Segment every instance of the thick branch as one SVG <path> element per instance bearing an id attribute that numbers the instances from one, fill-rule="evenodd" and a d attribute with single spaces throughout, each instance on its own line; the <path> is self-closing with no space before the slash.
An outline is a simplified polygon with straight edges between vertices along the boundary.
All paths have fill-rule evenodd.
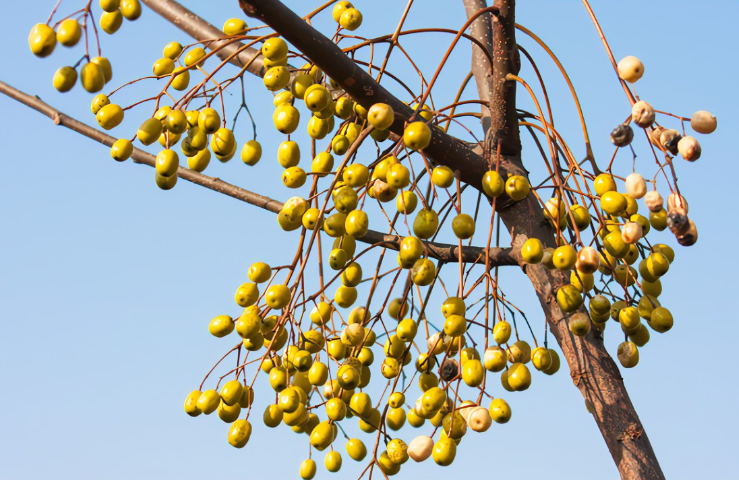
<path id="1" fill-rule="evenodd" d="M 515 155 L 520 153 L 521 149 L 516 108 L 516 82 L 507 81 L 505 74 L 510 73 L 517 74 L 520 69 L 520 60 L 515 37 L 515 0 L 502 0 L 495 3 L 499 8 L 499 16 L 493 17 L 492 28 L 493 56 L 493 76 L 490 94 L 491 128 L 486 134 L 486 138 L 491 146 L 496 150 L 499 143 L 501 153 L 508 155 Z M 473 65 L 473 72 L 479 67 Z M 475 79 L 481 75 L 477 73 Z"/>
<path id="2" fill-rule="evenodd" d="M 223 41 L 214 40 L 226 37 L 222 31 L 175 1 L 169 0 L 141 0 L 144 4 L 187 34 L 199 41 L 210 41 L 205 46 L 212 50 L 220 49 L 215 53 L 221 60 L 225 60 L 239 49 L 245 46 L 241 43 L 233 43 L 225 46 Z M 239 67 L 249 64 L 247 71 L 258 76 L 263 76 L 263 57 L 259 56 L 261 51 L 253 48 L 247 47 L 229 62 Z"/>
<path id="3" fill-rule="evenodd" d="M 0 92 L 35 110 L 52 119 L 54 123 L 74 131 L 107 146 L 111 146 L 117 139 L 60 112 L 37 97 L 31 96 L 5 83 L 0 80 Z M 282 209 L 283 203 L 266 196 L 252 192 L 215 178 L 181 167 L 177 171 L 178 177 L 188 181 L 274 213 L 278 213 Z M 444 262 L 459 262 L 459 246 L 441 243 L 429 242 L 427 245 L 430 256 Z M 375 231 L 370 231 L 358 240 L 365 243 L 379 245 L 398 252 L 401 238 L 395 235 L 388 235 Z M 491 248 L 489 252 L 489 268 L 507 265 L 518 265 L 509 248 Z M 485 263 L 485 247 L 462 247 L 462 263 Z M 135 147 L 131 157 L 134 163 L 155 167 L 155 156 Z"/>
<path id="4" fill-rule="evenodd" d="M 593 415 L 623 479 L 646 479 L 663 480 L 664 476 L 645 431 L 631 402 L 617 366 L 604 347 L 603 339 L 595 329 L 582 338 L 571 334 L 568 327 L 568 316 L 560 310 L 555 295 L 558 289 L 569 282 L 569 275 L 562 272 L 549 270 L 540 264 L 527 266 L 526 272 L 536 292 L 550 328 L 557 340 L 568 363 L 573 380 L 586 400 L 593 408 Z M 486 145 L 494 153 L 499 140 L 509 168 L 524 175 L 526 171 L 521 158 L 515 103 L 515 82 L 506 82 L 506 75 L 518 72 L 518 57 L 515 52 L 515 0 L 498 0 L 500 13 L 493 25 L 493 39 L 495 47 L 492 87 L 489 92 L 492 121 Z M 552 229 L 543 214 L 542 207 L 530 194 L 527 199 L 508 205 L 499 211 L 502 220 L 511 233 L 514 248 L 528 238 L 538 238 L 547 246 L 556 247 Z M 484 79 L 483 72 L 476 72 L 475 79 Z M 485 89 L 489 82 L 477 85 Z M 587 310 L 581 307 L 580 312 L 587 314 Z M 473 63 L 473 71 L 479 67 Z"/>
<path id="5" fill-rule="evenodd" d="M 492 56 L 493 48 L 492 15 L 488 14 L 482 14 L 470 26 L 470 36 L 478 40 L 487 50 L 487 54 L 477 45 L 472 45 L 472 71 L 476 81 L 479 99 L 484 102 L 481 106 L 483 132 L 488 132 L 491 126 L 491 122 L 489 105 L 492 88 L 492 75 L 493 69 L 488 56 Z M 471 17 L 481 10 L 487 7 L 485 0 L 463 0 L 467 17 Z"/>
<path id="6" fill-rule="evenodd" d="M 357 102 L 367 108 L 376 103 L 384 103 L 390 105 L 396 113 L 396 120 L 390 128 L 393 133 L 402 135 L 405 123 L 413 113 L 412 109 L 389 92 L 370 75 L 352 60 L 335 44 L 307 23 L 278 0 L 240 0 L 240 4 L 245 13 L 267 24 L 298 49 L 335 81 Z M 430 145 L 423 151 L 427 156 L 436 162 L 447 166 L 460 172 L 462 181 L 481 191 L 481 179 L 487 169 L 487 163 L 466 145 L 456 140 L 441 130 L 434 128 Z"/>

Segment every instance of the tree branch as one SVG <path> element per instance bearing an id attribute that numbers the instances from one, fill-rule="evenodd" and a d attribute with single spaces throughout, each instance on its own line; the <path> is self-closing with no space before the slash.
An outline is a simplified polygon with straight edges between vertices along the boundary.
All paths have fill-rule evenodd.
<path id="1" fill-rule="evenodd" d="M 0 92 L 35 110 L 52 119 L 56 125 L 60 125 L 107 146 L 111 146 L 118 139 L 85 124 L 57 110 L 40 99 L 29 95 L 5 83 L 0 80 Z M 280 213 L 283 203 L 266 196 L 238 187 L 222 180 L 193 171 L 180 166 L 177 172 L 178 177 L 196 184 L 274 213 Z M 427 242 L 429 256 L 444 262 L 454 263 L 459 261 L 459 246 L 433 242 Z M 388 235 L 375 231 L 368 231 L 367 235 L 356 239 L 364 243 L 382 246 L 398 252 L 401 238 L 395 235 Z M 511 248 L 491 248 L 489 252 L 489 268 L 508 265 L 519 265 L 512 253 Z M 485 247 L 462 247 L 462 263 L 485 263 Z M 131 157 L 134 163 L 155 167 L 155 156 L 135 147 Z"/>
<path id="2" fill-rule="evenodd" d="M 560 346 L 569 366 L 573 380 L 585 399 L 593 407 L 593 415 L 623 479 L 646 479 L 663 480 L 664 476 L 645 431 L 630 400 L 618 368 L 606 350 L 601 336 L 594 329 L 585 337 L 576 337 L 570 333 L 566 314 L 561 311 L 555 297 L 558 288 L 569 283 L 569 275 L 560 271 L 548 269 L 539 264 L 529 265 L 525 270 L 536 292 L 550 328 Z M 494 61 L 492 82 L 487 82 L 479 64 L 473 62 L 473 73 L 480 89 L 490 88 L 488 94 L 492 114 L 491 127 L 485 138 L 489 155 L 496 151 L 499 141 L 506 163 L 510 169 L 524 175 L 526 170 L 522 161 L 519 135 L 516 117 L 515 82 L 507 81 L 505 76 L 517 73 L 519 67 L 515 35 L 515 0 L 497 0 L 500 12 L 493 22 Z M 530 194 L 527 199 L 510 204 L 499 210 L 500 218 L 512 234 L 514 248 L 529 238 L 539 238 L 545 246 L 556 247 L 553 231 L 538 202 Z M 465 8 L 475 3 L 484 9 L 485 1 L 474 2 L 465 0 Z M 579 312 L 587 314 L 587 310 L 582 306 Z"/>
<path id="3" fill-rule="evenodd" d="M 340 48 L 280 2 L 276 0 L 240 0 L 241 7 L 248 16 L 256 18 L 267 24 L 298 49 L 335 81 L 358 103 L 366 108 L 376 103 L 385 103 L 392 107 L 396 115 L 396 119 L 389 131 L 402 136 L 405 123 L 413 113 L 412 109 L 389 92 L 364 70 L 347 56 Z M 440 129 L 433 128 L 431 143 L 423 152 L 438 164 L 446 165 L 460 172 L 462 181 L 481 191 L 481 179 L 488 168 L 486 162 L 465 144 L 456 140 Z"/>
<path id="4" fill-rule="evenodd" d="M 493 67 L 490 63 L 489 56 L 492 56 L 493 49 L 492 14 L 482 14 L 470 26 L 470 36 L 478 40 L 487 50 L 487 54 L 477 45 L 472 45 L 472 72 L 476 82 L 479 99 L 486 103 L 481 106 L 483 132 L 488 132 L 491 126 L 491 115 L 489 105 L 492 88 L 492 77 Z M 487 7 L 485 0 L 463 0 L 467 17 L 471 17 L 481 10 Z"/>
<path id="5" fill-rule="evenodd" d="M 225 33 L 174 0 L 141 0 L 144 4 L 184 32 L 199 41 L 209 41 L 205 46 L 212 50 L 218 50 L 216 54 L 221 60 L 225 60 L 239 49 L 245 46 L 240 42 L 224 45 L 225 42 L 216 40 L 225 37 Z M 240 68 L 248 64 L 247 71 L 261 77 L 264 71 L 263 60 L 258 49 L 247 47 L 229 62 Z"/>

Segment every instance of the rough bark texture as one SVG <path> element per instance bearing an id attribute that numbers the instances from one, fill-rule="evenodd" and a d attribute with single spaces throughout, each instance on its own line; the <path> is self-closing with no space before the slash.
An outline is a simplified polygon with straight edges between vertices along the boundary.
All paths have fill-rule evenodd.
<path id="1" fill-rule="evenodd" d="M 471 60 L 472 66 L 472 72 L 477 86 L 478 96 L 481 101 L 486 103 L 481 106 L 481 111 L 482 117 L 481 121 L 484 133 L 490 130 L 491 124 L 491 119 L 490 110 L 488 105 L 490 101 L 490 93 L 492 90 L 493 69 L 487 53 L 482 50 L 479 46 L 473 44 Z M 478 40 L 486 47 L 488 52 L 493 52 L 492 25 L 492 14 L 483 14 L 473 21 L 470 26 L 469 35 Z M 465 11 L 469 19 L 477 12 L 487 7 L 485 0 L 464 0 Z"/>
<path id="2" fill-rule="evenodd" d="M 577 337 L 571 334 L 568 327 L 568 316 L 559 309 L 555 295 L 558 288 L 570 282 L 567 274 L 549 270 L 542 265 L 528 265 L 526 272 L 536 292 L 550 327 L 568 363 L 573 381 L 592 408 L 594 417 L 623 479 L 665 479 L 652 447 L 630 399 L 617 366 L 604 347 L 603 339 L 594 328 L 586 337 Z M 486 78 L 480 63 L 473 61 L 473 70 L 479 89 L 492 88 L 483 94 L 489 96 L 492 128 L 486 133 L 486 145 L 491 156 L 500 142 L 507 170 L 521 174 L 526 172 L 522 160 L 515 106 L 515 82 L 506 81 L 506 74 L 518 72 L 519 66 L 515 35 L 515 0 L 504 0 L 496 2 L 501 14 L 492 21 L 492 33 L 494 65 L 492 81 Z M 499 212 L 502 220 L 511 233 L 515 245 L 519 245 L 528 238 L 539 238 L 546 246 L 556 247 L 554 232 L 545 218 L 542 209 L 532 194 L 523 201 L 505 205 Z M 468 15 L 474 13 L 474 8 L 484 8 L 486 2 L 465 0 Z M 486 35 L 486 28 L 481 28 L 471 33 Z M 583 307 L 580 312 L 588 313 Z"/>

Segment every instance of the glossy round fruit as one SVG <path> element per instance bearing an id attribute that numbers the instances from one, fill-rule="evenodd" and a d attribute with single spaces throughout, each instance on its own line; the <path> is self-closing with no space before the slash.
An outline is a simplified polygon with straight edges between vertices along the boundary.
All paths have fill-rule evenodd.
<path id="1" fill-rule="evenodd" d="M 205 50 L 201 47 L 197 47 L 189 50 L 186 54 L 184 60 L 184 65 L 187 67 L 200 65 L 202 67 L 204 60 L 202 60 L 206 55 Z"/>
<path id="2" fill-rule="evenodd" d="M 219 338 L 226 336 L 231 333 L 234 329 L 234 324 L 233 320 L 230 316 L 226 315 L 221 315 L 213 318 L 210 322 L 208 328 L 210 333 L 215 336 Z"/>
<path id="3" fill-rule="evenodd" d="M 298 110 L 290 104 L 283 103 L 276 108 L 273 114 L 273 121 L 277 130 L 284 134 L 291 134 L 297 129 L 300 119 L 300 115 Z"/>
<path id="4" fill-rule="evenodd" d="M 177 59 L 180 55 L 182 53 L 183 49 L 182 45 L 178 42 L 170 42 L 164 47 L 163 52 L 163 57 L 169 58 L 173 60 Z"/>
<path id="5" fill-rule="evenodd" d="M 92 62 L 88 62 L 80 69 L 80 78 L 83 88 L 90 93 L 96 93 L 103 89 L 105 82 L 105 77 L 103 69 L 97 64 Z"/>
<path id="6" fill-rule="evenodd" d="M 118 31 L 122 24 L 123 20 L 123 16 L 120 10 L 118 10 L 111 12 L 103 12 L 100 18 L 100 26 L 103 31 L 109 34 L 113 34 Z"/>
<path id="7" fill-rule="evenodd" d="M 324 462 L 326 469 L 330 472 L 337 472 L 341 469 L 342 463 L 342 459 L 340 453 L 335 451 L 330 451 L 332 452 L 327 453 L 325 457 Z"/>
<path id="8" fill-rule="evenodd" d="M 261 51 L 265 58 L 271 60 L 278 60 L 286 57 L 288 52 L 288 47 L 286 43 L 283 39 L 277 37 L 265 40 L 261 48 Z"/>
<path id="9" fill-rule="evenodd" d="M 45 57 L 50 55 L 53 51 L 57 43 L 56 34 L 52 28 L 47 25 L 38 23 L 32 28 L 28 40 L 31 51 L 38 57 Z"/>
<path id="10" fill-rule="evenodd" d="M 222 30 L 226 35 L 231 36 L 238 35 L 242 35 L 246 32 L 247 28 L 247 24 L 242 19 L 236 18 L 230 18 L 225 22 Z"/>
<path id="11" fill-rule="evenodd" d="M 428 208 L 424 208 L 418 212 L 413 224 L 413 231 L 416 236 L 421 239 L 428 239 L 432 237 L 438 228 L 439 222 L 437 213 L 433 210 Z"/>
<path id="12" fill-rule="evenodd" d="M 214 412 L 218 407 L 220 403 L 220 395 L 214 390 L 205 390 L 198 398 L 196 404 L 197 408 L 204 414 L 208 415 Z"/>
<path id="13" fill-rule="evenodd" d="M 332 11 L 332 17 L 335 22 L 339 23 L 342 14 L 348 9 L 354 8 L 351 2 L 347 1 L 338 1 Z"/>
<path id="14" fill-rule="evenodd" d="M 105 81 L 106 85 L 112 78 L 112 67 L 110 62 L 107 58 L 103 57 L 93 57 L 89 62 L 96 64 L 102 68 L 104 76 Z"/>
<path id="15" fill-rule="evenodd" d="M 163 190 L 171 190 L 176 184 L 178 179 L 177 175 L 166 176 L 162 175 L 155 171 L 155 181 L 158 187 Z"/>
<path id="16" fill-rule="evenodd" d="M 163 57 L 155 62 L 152 68 L 153 74 L 156 76 L 162 76 L 167 75 L 173 72 L 175 68 L 175 64 L 173 60 L 167 57 Z"/>
<path id="17" fill-rule="evenodd" d="M 405 128 L 403 135 L 403 141 L 408 148 L 412 150 L 421 150 L 425 148 L 430 144 L 431 136 L 431 130 L 425 122 L 417 121 L 411 123 L 407 126 Z"/>
<path id="18" fill-rule="evenodd" d="M 367 450 L 365 445 L 359 438 L 353 438 L 349 439 L 346 445 L 346 450 L 349 457 L 358 462 L 364 460 L 367 454 Z"/>
<path id="19" fill-rule="evenodd" d="M 277 284 L 278 285 L 273 285 L 268 288 L 265 295 L 265 301 L 270 308 L 278 310 L 287 306 L 291 298 L 290 290 L 285 285 Z"/>
<path id="20" fill-rule="evenodd" d="M 76 45 L 81 37 L 82 31 L 78 21 L 75 19 L 69 18 L 62 21 L 57 28 L 56 37 L 58 42 L 64 46 L 69 47 Z"/>
<path id="21" fill-rule="evenodd" d="M 524 243 L 521 249 L 521 255 L 523 259 L 526 263 L 532 264 L 536 264 L 541 262 L 544 253 L 543 246 L 540 240 L 536 238 L 529 238 Z"/>
<path id="22" fill-rule="evenodd" d="M 564 245 L 554 250 L 552 261 L 555 267 L 559 270 L 567 271 L 573 269 L 578 259 L 577 253 L 573 247 L 569 245 Z"/>
<path id="23" fill-rule="evenodd" d="M 131 155 L 133 151 L 133 146 L 129 140 L 125 139 L 119 139 L 115 141 L 111 148 L 111 157 L 115 160 L 121 162 L 127 160 Z"/>
<path id="24" fill-rule="evenodd" d="M 441 165 L 436 167 L 432 170 L 431 179 L 432 183 L 438 187 L 443 188 L 448 188 L 452 186 L 454 182 L 454 173 L 449 167 Z"/>
<path id="25" fill-rule="evenodd" d="M 637 346 L 632 342 L 627 341 L 619 344 L 617 351 L 617 355 L 620 362 L 623 367 L 628 368 L 632 368 L 638 364 L 639 360 L 639 352 Z"/>
<path id="26" fill-rule="evenodd" d="M 507 194 L 512 200 L 517 201 L 523 200 L 529 194 L 530 188 L 529 182 L 524 176 L 514 175 L 508 178 L 505 183 L 505 190 Z"/>
<path id="27" fill-rule="evenodd" d="M 394 120 L 394 111 L 389 105 L 382 103 L 376 103 L 369 108 L 367 115 L 367 119 L 370 125 L 380 130 L 385 130 L 391 126 Z"/>
<path id="28" fill-rule="evenodd" d="M 78 77 L 77 71 L 73 68 L 69 66 L 65 66 L 58 69 L 53 76 L 53 85 L 59 92 L 64 93 L 70 91 L 74 86 Z"/>
<path id="29" fill-rule="evenodd" d="M 179 166 L 179 159 L 176 152 L 166 148 L 157 155 L 155 164 L 157 173 L 164 177 L 169 177 L 175 175 Z"/>
<path id="30" fill-rule="evenodd" d="M 317 471 L 317 467 L 315 461 L 311 459 L 305 459 L 301 464 L 299 472 L 300 477 L 304 480 L 310 480 L 314 478 Z"/>
<path id="31" fill-rule="evenodd" d="M 501 195 L 505 190 L 505 183 L 500 175 L 497 171 L 489 170 L 483 177 L 482 184 L 483 190 L 489 197 L 495 198 Z"/>
<path id="32" fill-rule="evenodd" d="M 671 329 L 673 325 L 674 321 L 672 315 L 669 310 L 663 307 L 657 307 L 652 310 L 650 317 L 648 321 L 649 326 L 659 333 L 663 333 Z"/>
<path id="33" fill-rule="evenodd" d="M 342 28 L 351 31 L 355 30 L 361 26 L 363 18 L 361 13 L 357 9 L 353 8 L 347 8 L 341 15 L 339 22 Z"/>
<path id="34" fill-rule="evenodd" d="M 565 312 L 571 312 L 577 309 L 582 305 L 583 301 L 581 292 L 573 285 L 564 285 L 559 288 L 556 295 L 559 306 Z"/>
<path id="35" fill-rule="evenodd" d="M 141 5 L 139 0 L 120 0 L 120 7 L 123 17 L 130 21 L 134 21 L 138 19 L 141 15 L 142 10 Z"/>
<path id="36" fill-rule="evenodd" d="M 475 231 L 475 222 L 473 218 L 469 215 L 463 213 L 456 216 L 452 221 L 452 228 L 457 238 L 465 240 L 470 238 L 474 235 Z"/>
<path id="37" fill-rule="evenodd" d="M 110 102 L 107 96 L 103 94 L 97 94 L 93 99 L 91 103 L 91 110 L 93 114 L 97 114 L 98 111 L 104 106 L 110 104 Z"/>
<path id="38" fill-rule="evenodd" d="M 103 129 L 108 130 L 114 128 L 120 124 L 125 116 L 123 110 L 119 105 L 113 104 L 108 104 L 100 109 L 96 115 L 96 119 L 98 123 Z"/>

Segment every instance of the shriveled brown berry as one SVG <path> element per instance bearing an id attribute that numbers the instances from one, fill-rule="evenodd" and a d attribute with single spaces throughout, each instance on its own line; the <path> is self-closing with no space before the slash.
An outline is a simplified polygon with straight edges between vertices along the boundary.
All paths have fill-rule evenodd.
<path id="1" fill-rule="evenodd" d="M 685 160 L 693 162 L 700 158 L 701 152 L 701 148 L 699 143 L 694 137 L 684 136 L 678 143 L 677 147 L 680 154 Z"/>
<path id="2" fill-rule="evenodd" d="M 667 151 L 674 155 L 678 155 L 678 144 L 682 137 L 678 131 L 671 129 L 664 129 L 661 134 L 659 141 L 662 147 Z"/>
<path id="3" fill-rule="evenodd" d="M 686 233 L 677 237 L 678 243 L 683 246 L 692 246 L 697 242 L 698 238 L 698 234 L 697 229 L 693 221 L 689 219 L 689 227 Z"/>
<path id="4" fill-rule="evenodd" d="M 634 135 L 632 128 L 628 125 L 621 124 L 616 127 L 610 134 L 610 139 L 613 144 L 618 147 L 624 147 L 628 146 L 632 142 Z"/>
<path id="5" fill-rule="evenodd" d="M 623 241 L 627 244 L 634 244 L 640 240 L 643 234 L 643 230 L 639 224 L 635 222 L 628 222 L 622 226 L 622 237 Z"/>
<path id="6" fill-rule="evenodd" d="M 666 131 L 665 128 L 657 125 L 656 124 L 649 134 L 650 142 L 661 150 L 664 148 L 660 140 L 662 133 Z"/>
<path id="7" fill-rule="evenodd" d="M 682 212 L 677 211 L 680 207 L 668 213 L 667 220 L 667 224 L 671 232 L 677 237 L 679 237 L 688 234 L 690 227 L 690 220 L 687 215 Z"/>
<path id="8" fill-rule="evenodd" d="M 689 205 L 687 201 L 684 196 L 675 193 L 671 193 L 667 199 L 667 210 L 672 211 L 678 208 L 683 208 L 685 216 L 689 211 Z"/>
<path id="9" fill-rule="evenodd" d="M 446 359 L 442 364 L 440 368 L 440 376 L 443 381 L 448 382 L 455 378 L 459 373 L 460 369 L 459 364 L 456 360 L 452 359 Z"/>
<path id="10" fill-rule="evenodd" d="M 651 105 L 644 101 L 637 101 L 632 107 L 632 120 L 639 126 L 643 128 L 647 128 L 653 124 L 655 119 L 655 111 Z"/>
<path id="11" fill-rule="evenodd" d="M 599 262 L 599 255 L 596 249 L 592 247 L 584 247 L 578 252 L 576 264 L 577 270 L 585 274 L 591 274 L 598 270 Z"/>
<path id="12" fill-rule="evenodd" d="M 648 209 L 652 212 L 657 212 L 663 209 L 664 201 L 661 195 L 655 189 L 646 193 L 644 197 L 644 202 Z"/>

